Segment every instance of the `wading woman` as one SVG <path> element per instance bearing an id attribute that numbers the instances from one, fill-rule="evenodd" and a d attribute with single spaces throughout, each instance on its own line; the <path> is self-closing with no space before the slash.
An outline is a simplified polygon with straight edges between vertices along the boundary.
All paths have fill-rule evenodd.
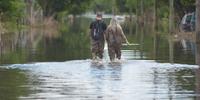
<path id="1" fill-rule="evenodd" d="M 110 59 L 111 63 L 112 62 L 117 58 L 117 60 L 120 60 L 121 58 L 121 53 L 122 43 L 126 43 L 129 44 L 129 43 L 125 35 L 124 34 L 122 29 L 120 25 L 117 21 L 115 17 L 113 17 L 110 22 L 109 26 L 107 28 L 105 35 L 108 46 L 108 51 Z"/>

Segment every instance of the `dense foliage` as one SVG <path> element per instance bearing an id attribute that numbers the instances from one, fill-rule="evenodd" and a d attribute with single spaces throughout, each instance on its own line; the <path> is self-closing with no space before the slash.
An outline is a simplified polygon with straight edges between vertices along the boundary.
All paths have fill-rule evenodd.
<path id="1" fill-rule="evenodd" d="M 74 15 L 79 14 L 85 13 L 86 11 L 93 12 L 101 11 L 107 13 L 113 13 L 113 11 L 118 14 L 127 13 L 134 13 L 141 14 L 141 12 L 145 12 L 143 14 L 149 15 L 149 13 L 154 12 L 156 12 L 159 17 L 162 18 L 164 17 L 167 18 L 169 17 L 169 1 L 171 0 L 0 0 L 0 16 L 1 22 L 3 19 L 3 21 L 11 19 L 19 19 L 19 18 L 23 19 L 25 17 L 24 16 L 28 15 L 31 10 L 28 9 L 32 9 L 30 5 L 32 4 L 30 3 L 34 3 L 34 5 L 37 5 L 37 8 L 41 8 L 43 17 L 54 17 L 54 18 L 61 13 L 65 12 L 65 15 L 72 14 Z M 179 18 L 183 16 L 183 14 L 187 12 L 191 12 L 195 10 L 195 0 L 172 0 L 174 1 L 175 15 Z M 28 2 L 30 4 L 27 6 Z"/>
<path id="2" fill-rule="evenodd" d="M 7 20 L 12 19 L 16 19 L 23 16 L 24 3 L 23 0 L 0 0 L 0 17 L 3 17 L 4 21 L 6 18 Z"/>
<path id="3" fill-rule="evenodd" d="M 69 13 L 72 14 L 79 14 L 84 13 L 85 10 L 87 10 L 89 3 L 90 5 L 91 0 L 37 0 L 37 1 L 42 8 L 44 15 L 45 16 L 51 16 L 56 15 L 61 12 L 66 11 L 69 15 Z"/>

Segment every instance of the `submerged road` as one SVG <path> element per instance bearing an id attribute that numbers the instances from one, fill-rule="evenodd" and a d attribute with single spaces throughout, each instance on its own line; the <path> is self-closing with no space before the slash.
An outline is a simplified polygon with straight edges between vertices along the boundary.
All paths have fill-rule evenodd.
<path id="1" fill-rule="evenodd" d="M 124 60 L 121 64 L 115 65 L 110 65 L 106 59 L 102 66 L 95 66 L 91 64 L 91 60 L 71 60 L 73 61 L 59 62 L 47 62 L 24 64 L 15 64 L 2 68 L 9 69 L 16 69 L 21 70 L 25 73 L 28 78 L 28 82 L 19 87 L 24 88 L 24 87 L 28 88 L 28 95 L 23 95 L 18 98 L 21 100 L 30 100 L 34 99 L 55 100 L 119 100 L 195 100 L 194 98 L 199 96 L 199 94 L 196 94 L 194 83 L 189 82 L 195 78 L 195 74 L 191 72 L 199 67 L 195 65 L 180 64 L 160 63 L 150 60 Z"/>

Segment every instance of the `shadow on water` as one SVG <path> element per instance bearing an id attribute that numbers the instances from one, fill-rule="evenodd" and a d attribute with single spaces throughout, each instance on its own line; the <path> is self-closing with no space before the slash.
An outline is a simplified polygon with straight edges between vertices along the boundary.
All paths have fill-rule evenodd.
<path id="1" fill-rule="evenodd" d="M 61 99 L 74 100 L 78 99 L 103 100 L 134 100 L 151 100 L 149 99 L 158 100 L 198 100 L 199 96 L 199 81 L 198 66 L 194 65 L 195 63 L 194 43 L 191 41 L 183 38 L 179 39 L 174 38 L 174 36 L 167 36 L 160 34 L 151 34 L 146 30 L 141 30 L 139 29 L 137 34 L 134 33 L 134 28 L 130 26 L 131 30 L 125 28 L 125 32 L 130 42 L 140 44 L 137 46 L 124 46 L 122 52 L 122 63 L 118 64 L 110 64 L 107 50 L 105 50 L 103 64 L 99 66 L 91 63 L 90 54 L 89 26 L 91 19 L 79 17 L 68 23 L 62 23 L 58 30 L 51 30 L 47 31 L 43 29 L 36 30 L 32 29 L 23 30 L 13 33 L 0 34 L 0 65 L 4 65 L 6 67 L 0 67 L 0 97 L 4 98 L 7 100 L 16 100 L 20 99 L 22 100 L 43 99 L 47 100 L 52 99 Z M 125 27 L 130 25 L 125 22 L 121 25 Z M 109 24 L 109 19 L 106 19 L 106 23 Z"/>

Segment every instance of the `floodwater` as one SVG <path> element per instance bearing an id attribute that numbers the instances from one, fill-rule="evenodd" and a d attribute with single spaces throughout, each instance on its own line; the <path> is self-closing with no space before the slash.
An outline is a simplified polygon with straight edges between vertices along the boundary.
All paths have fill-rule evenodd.
<path id="1" fill-rule="evenodd" d="M 130 43 L 140 44 L 132 46 L 124 46 L 122 52 L 122 63 L 114 64 L 109 64 L 109 58 L 107 53 L 107 49 L 105 49 L 103 63 L 102 65 L 95 65 L 91 63 L 90 46 L 89 33 L 88 26 L 91 21 L 89 18 L 80 18 L 80 17 L 74 20 L 68 20 L 64 21 L 65 24 L 58 31 L 48 30 L 34 30 L 36 29 L 19 30 L 18 32 L 1 34 L 0 40 L 1 44 L 0 53 L 0 96 L 1 100 L 62 100 L 200 100 L 200 73 L 199 66 L 195 65 L 195 59 L 194 44 L 192 41 L 185 39 L 178 41 L 169 41 L 173 40 L 167 36 L 156 34 L 144 33 L 148 31 L 141 31 L 140 34 L 129 33 L 135 31 L 134 27 L 131 32 L 130 29 L 126 29 L 127 22 L 121 23 Z"/>

